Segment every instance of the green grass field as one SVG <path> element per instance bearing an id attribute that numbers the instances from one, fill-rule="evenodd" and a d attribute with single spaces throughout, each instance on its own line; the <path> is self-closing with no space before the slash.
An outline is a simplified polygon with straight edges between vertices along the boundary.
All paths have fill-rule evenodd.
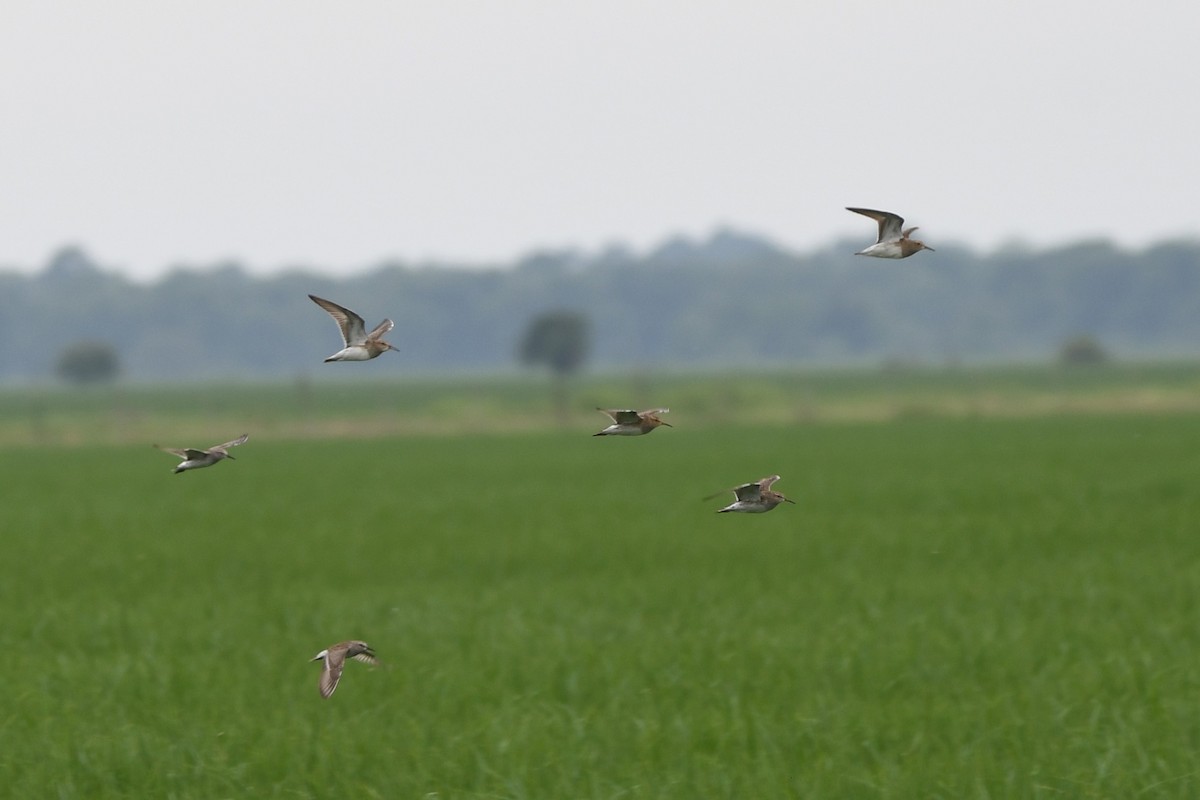
<path id="1" fill-rule="evenodd" d="M 333 438 L 527 431 L 553 426 L 557 417 L 544 376 L 523 375 L 448 378 L 378 377 L 386 372 L 328 365 L 313 378 L 268 385 L 238 383 L 161 386 L 123 385 L 76 390 L 53 386 L 0 391 L 0 445 L 75 445 L 198 438 L 201 447 L 251 430 L 257 439 Z M 596 405 L 670 406 L 690 424 L 778 424 L 881 421 L 919 417 L 1018 417 L 1054 414 L 1200 413 L 1200 363 L 1172 363 L 1121 363 L 1098 367 L 1015 366 L 965 369 L 806 370 L 765 373 L 676 374 L 648 369 L 624 375 L 584 375 L 572 381 L 569 424 L 584 431 L 597 425 Z"/>
<path id="2" fill-rule="evenodd" d="M 675 401 L 674 428 L 636 439 L 592 439 L 601 417 L 566 430 L 308 440 L 255 435 L 232 462 L 174 477 L 171 457 L 137 444 L 0 448 L 4 701 L 0 706 L 0 783 L 12 797 L 107 798 L 687 798 L 1189 798 L 1200 795 L 1200 542 L 1197 538 L 1200 415 L 1136 413 L 1013 417 L 901 414 L 880 422 L 799 422 L 721 426 L 718 414 L 695 424 Z M 799 502 L 764 515 L 717 515 L 705 494 L 774 472 L 784 475 L 777 488 Z M 351 662 L 331 700 L 318 697 L 316 651 L 347 637 L 367 639 L 385 663 L 378 669 Z M 222 428 L 185 444 L 211 444 L 242 432 Z"/>

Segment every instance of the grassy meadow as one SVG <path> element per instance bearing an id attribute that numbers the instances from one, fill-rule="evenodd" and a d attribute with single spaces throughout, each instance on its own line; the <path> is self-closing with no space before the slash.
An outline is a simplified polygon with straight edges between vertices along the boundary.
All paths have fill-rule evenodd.
<path id="1" fill-rule="evenodd" d="M 1121 371 L 1060 376 L 1018 373 L 716 382 L 681 378 L 656 384 L 647 401 L 671 404 L 673 428 L 635 439 L 589 437 L 604 421 L 586 408 L 648 387 L 600 379 L 577 390 L 584 410 L 561 426 L 520 426 L 520 408 L 546 401 L 515 384 L 483 389 L 357 385 L 371 396 L 358 419 L 347 416 L 341 387 L 236 388 L 190 395 L 148 389 L 86 395 L 10 393 L 0 398 L 0 601 L 6 699 L 0 705 L 0 782 L 13 797 L 100 798 L 609 798 L 1188 798 L 1200 795 L 1200 520 L 1198 370 L 1173 369 L 1139 379 Z M 778 471 L 778 489 L 797 501 L 765 515 L 714 515 L 727 498 L 703 495 Z M 252 439 L 227 463 L 177 476 L 149 443 L 208 446 L 247 429 Z M 316 651 L 348 637 L 370 641 L 384 664 L 349 663 L 334 697 L 318 697 Z"/>

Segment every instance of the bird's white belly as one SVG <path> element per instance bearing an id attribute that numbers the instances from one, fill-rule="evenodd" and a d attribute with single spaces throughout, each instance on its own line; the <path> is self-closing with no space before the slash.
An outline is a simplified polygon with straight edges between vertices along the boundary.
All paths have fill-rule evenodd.
<path id="1" fill-rule="evenodd" d="M 612 425 L 606 431 L 611 435 L 634 436 L 639 435 L 643 432 L 639 426 Z"/>
<path id="2" fill-rule="evenodd" d="M 880 242 L 855 253 L 861 255 L 874 257 L 898 259 L 903 257 L 903 253 L 900 246 L 897 242 Z"/>
<path id="3" fill-rule="evenodd" d="M 742 501 L 737 501 L 721 511 L 747 513 L 762 513 L 770 509 L 761 503 Z"/>
<path id="4" fill-rule="evenodd" d="M 372 357 L 365 347 L 358 346 L 344 348 L 344 349 L 327 358 L 326 361 L 363 361 L 368 360 Z"/>

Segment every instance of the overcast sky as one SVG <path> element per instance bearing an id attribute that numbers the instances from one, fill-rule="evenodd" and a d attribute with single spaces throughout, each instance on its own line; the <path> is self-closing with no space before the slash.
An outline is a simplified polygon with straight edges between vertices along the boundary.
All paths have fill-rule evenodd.
<path id="1" fill-rule="evenodd" d="M 986 250 L 1015 239 L 1040 247 L 1100 235 L 1134 247 L 1165 238 L 1199 238 L 1200 128 L 1200 2 L 1182 0 L 1143 3 L 1045 0 L 813 3 L 781 1 L 587 2 L 341 2 L 4 0 L 0 44 L 0 267 L 36 270 L 63 244 L 80 244 L 99 262 L 143 278 L 173 266 L 237 259 L 258 273 L 301 264 L 334 272 L 360 271 L 385 259 L 506 261 L 539 247 L 595 249 L 616 241 L 644 249 L 672 235 L 706 236 L 718 225 L 761 233 L 801 253 L 846 236 L 873 241 L 873 223 L 843 210 L 858 205 L 897 211 L 933 246 L 954 241 Z"/>

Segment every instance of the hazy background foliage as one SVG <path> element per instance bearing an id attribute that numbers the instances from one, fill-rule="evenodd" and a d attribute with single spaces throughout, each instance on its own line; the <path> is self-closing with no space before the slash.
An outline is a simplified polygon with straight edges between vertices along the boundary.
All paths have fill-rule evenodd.
<path id="1" fill-rule="evenodd" d="M 986 255 L 938 242 L 938 251 L 896 263 L 852 256 L 861 241 L 843 242 L 807 255 L 792 254 L 761 238 L 725 230 L 700 243 L 679 238 L 641 255 L 617 246 L 592 255 L 573 251 L 535 253 L 513 264 L 465 265 L 385 263 L 351 278 L 332 278 L 301 270 L 255 278 L 237 263 L 178 269 L 150 283 L 131 282 L 73 247 L 62 250 L 35 276 L 0 271 L 0 381 L 30 381 L 52 377 L 57 353 L 78 340 L 108 341 L 118 350 L 123 376 L 136 380 L 226 377 L 291 377 L 323 368 L 319 361 L 338 345 L 335 325 L 305 295 L 312 292 L 354 308 L 371 326 L 387 315 L 397 322 L 391 338 L 401 349 L 370 368 L 382 373 L 515 370 L 515 351 L 529 320 L 550 310 L 581 312 L 591 323 L 591 366 L 596 369 L 909 363 L 1053 359 L 1071 337 L 1090 336 L 1114 358 L 1192 356 L 1200 339 L 1200 243 L 1169 242 L 1133 253 L 1099 241 L 1037 252 L 1015 246 Z"/>

